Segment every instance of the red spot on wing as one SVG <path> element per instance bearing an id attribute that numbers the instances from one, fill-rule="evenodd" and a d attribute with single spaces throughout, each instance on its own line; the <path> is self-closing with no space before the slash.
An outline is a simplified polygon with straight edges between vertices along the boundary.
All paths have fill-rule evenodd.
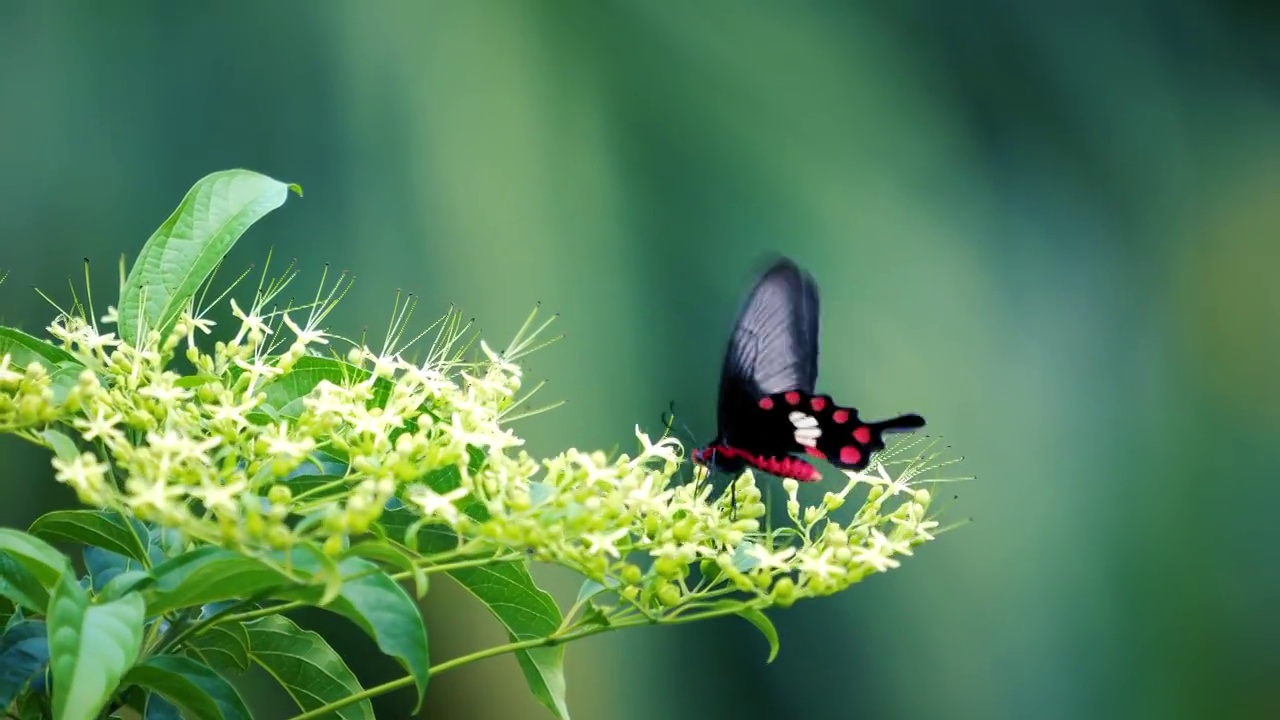
<path id="1" fill-rule="evenodd" d="M 862 459 L 862 453 L 857 447 L 851 446 L 846 446 L 840 449 L 840 461 L 845 464 L 855 465 Z"/>
<path id="2" fill-rule="evenodd" d="M 826 399 L 822 397 L 813 397 L 810 401 L 811 408 L 815 412 L 821 412 L 826 404 Z"/>
<path id="3" fill-rule="evenodd" d="M 865 445 L 869 444 L 871 440 L 871 435 L 870 428 L 866 426 L 860 426 L 853 431 L 853 438 L 859 443 Z"/>
<path id="4" fill-rule="evenodd" d="M 784 397 L 787 403 L 791 405 L 795 405 L 799 403 L 800 397 L 800 393 L 793 391 L 785 393 Z"/>
<path id="5" fill-rule="evenodd" d="M 774 400 L 770 397 L 764 397 L 759 400 L 758 405 L 760 409 L 765 410 L 771 410 L 774 406 Z"/>
<path id="6" fill-rule="evenodd" d="M 810 455 L 815 457 L 819 459 L 826 459 L 826 454 L 814 447 L 806 446 L 805 451 Z"/>
<path id="7" fill-rule="evenodd" d="M 849 415 L 849 411 L 842 409 L 840 409 L 833 412 L 832 417 L 833 421 L 838 424 L 842 424 L 848 421 Z"/>

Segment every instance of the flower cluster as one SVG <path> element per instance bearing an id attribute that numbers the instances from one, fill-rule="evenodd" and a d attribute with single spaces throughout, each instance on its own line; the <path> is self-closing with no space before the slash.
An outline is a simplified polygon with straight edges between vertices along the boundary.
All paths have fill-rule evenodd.
<path id="1" fill-rule="evenodd" d="M 915 438 L 890 447 L 863 474 L 848 473 L 844 487 L 806 506 L 793 479 L 784 481 L 786 521 L 770 528 L 770 510 L 750 471 L 717 492 L 701 467 L 682 481 L 683 447 L 666 432 L 655 442 L 637 426 L 638 452 L 633 456 L 571 450 L 547 459 L 532 458 L 509 426 L 523 400 L 520 358 L 535 348 L 529 321 L 504 353 L 480 341 L 477 354 L 457 313 L 446 314 L 424 359 L 407 359 L 404 348 L 375 350 L 359 341 L 343 356 L 333 354 L 333 336 L 318 326 L 328 312 L 265 311 L 268 294 L 261 294 L 247 311 L 231 300 L 237 331 L 207 347 L 215 323 L 189 303 L 167 332 L 144 331 L 136 344 L 125 343 L 83 313 L 65 312 L 47 329 L 68 359 L 0 356 L 0 431 L 17 433 L 54 449 L 55 476 L 90 506 L 113 509 L 183 532 L 190 540 L 255 552 L 315 543 L 331 556 L 378 529 L 389 507 L 402 506 L 418 520 L 396 541 L 415 549 L 414 533 L 423 526 L 448 529 L 457 542 L 439 556 L 491 557 L 496 561 L 527 557 L 571 567 L 611 591 L 632 611 L 649 614 L 723 594 L 746 593 L 767 604 L 788 605 L 800 597 L 830 594 L 873 573 L 893 569 L 916 545 L 933 539 L 939 524 L 930 515 L 929 471 L 945 465 Z M 848 517 L 835 517 L 855 488 L 866 485 L 865 501 Z M 179 351 L 190 367 L 176 370 Z"/>

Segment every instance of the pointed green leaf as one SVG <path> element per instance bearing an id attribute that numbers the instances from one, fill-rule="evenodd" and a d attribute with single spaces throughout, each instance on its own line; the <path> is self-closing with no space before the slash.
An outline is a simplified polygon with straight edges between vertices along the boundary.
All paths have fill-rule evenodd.
<path id="1" fill-rule="evenodd" d="M 747 621 L 759 630 L 768 642 L 770 651 L 766 663 L 772 663 L 778 654 L 780 646 L 779 639 L 775 626 L 760 610 L 750 607 L 741 607 L 735 614 Z M 726 600 L 718 603 L 712 607 L 723 608 L 740 605 L 740 601 Z"/>
<path id="2" fill-rule="evenodd" d="M 0 553 L 0 596 L 7 598 L 17 605 L 35 613 L 44 614 L 47 610 L 49 593 L 33 573 L 9 554 Z"/>
<path id="3" fill-rule="evenodd" d="M 384 541 L 372 540 L 367 540 L 352 545 L 346 552 L 347 556 L 360 557 L 379 562 L 389 566 L 397 568 L 409 574 L 414 581 L 416 597 L 420 599 L 428 593 L 429 579 L 425 569 L 414 563 L 413 558 L 398 546 Z"/>
<path id="4" fill-rule="evenodd" d="M 182 309 L 220 260 L 252 224 L 284 203 L 291 186 L 255 172 L 237 169 L 212 173 L 196 182 L 171 215 L 155 232 L 143 247 L 121 290 L 118 328 L 121 339 L 131 344 L 139 343 L 138 331 L 158 330 L 163 337 L 172 327 Z"/>
<path id="5" fill-rule="evenodd" d="M 211 626 L 202 633 L 191 638 L 186 643 L 186 651 L 215 669 L 240 671 L 248 669 L 250 662 L 250 641 L 248 632 L 243 623 L 233 622 L 223 622 Z"/>
<path id="6" fill-rule="evenodd" d="M 40 433 L 58 458 L 65 460 L 72 460 L 80 456 L 81 453 L 74 440 L 62 432 L 52 429 L 46 429 Z"/>
<path id="7" fill-rule="evenodd" d="M 47 668 L 49 657 L 49 649 L 46 625 L 43 621 L 22 621 L 8 628 L 0 639 L 0 708 L 6 708 L 25 687 Z"/>
<path id="8" fill-rule="evenodd" d="M 349 557 L 338 563 L 338 574 L 343 579 L 337 596 L 322 607 L 347 617 L 373 638 L 382 652 L 396 659 L 415 679 L 419 700 L 423 698 L 428 679 L 429 661 L 427 631 L 416 603 L 401 587 L 376 565 L 361 558 Z M 281 595 L 319 604 L 320 588 L 311 587 Z M 307 571 L 307 565 L 299 560 L 299 567 Z"/>
<path id="9" fill-rule="evenodd" d="M 552 597 L 535 584 L 524 562 L 449 571 L 449 575 L 484 604 L 507 629 L 513 642 L 548 637 L 558 629 L 564 619 Z M 568 720 L 569 715 L 565 699 L 564 646 L 554 646 L 517 651 L 516 657 L 534 696 L 558 718 Z"/>
<path id="10" fill-rule="evenodd" d="M 0 556 L 12 562 L 0 560 L 0 592 L 34 611 L 43 613 L 47 607 L 49 590 L 55 587 L 64 576 L 71 574 L 71 565 L 67 557 L 45 542 L 27 533 L 11 528 L 0 528 Z M 15 565 L 21 567 L 24 572 L 14 570 Z M 32 602 L 39 607 L 31 607 Z"/>
<path id="11" fill-rule="evenodd" d="M 51 597 L 47 622 L 53 684 L 53 706 L 55 720 L 90 720 L 96 718 L 115 691 L 120 680 L 136 660 L 141 647 L 145 606 L 141 596 L 133 593 L 112 602 L 91 606 L 87 593 L 69 573 L 64 576 Z"/>
<path id="12" fill-rule="evenodd" d="M 145 701 L 145 708 L 143 714 L 143 720 L 183 720 L 180 709 L 162 695 L 155 693 L 147 693 Z"/>
<path id="13" fill-rule="evenodd" d="M 186 657 L 170 655 L 153 656 L 132 668 L 125 676 L 124 683 L 141 686 L 161 695 L 171 702 L 183 708 L 196 720 L 251 720 L 251 715 L 243 700 L 233 686 L 224 678 L 206 665 Z"/>
<path id="14" fill-rule="evenodd" d="M 59 363 L 68 362 L 79 364 L 77 360 L 70 352 L 14 328 L 0 327 L 0 358 L 9 354 L 12 364 L 20 368 L 26 368 L 32 361 L 39 361 L 51 374 Z"/>
<path id="15" fill-rule="evenodd" d="M 140 561 L 147 559 L 150 534 L 146 526 L 136 520 L 127 520 L 115 511 L 89 510 L 68 510 L 50 512 L 40 517 L 30 526 L 29 531 L 33 536 L 52 541 L 68 541 L 99 548 Z"/>
<path id="16" fill-rule="evenodd" d="M 253 661 L 274 677 L 303 711 L 310 711 L 330 703 L 341 701 L 364 691 L 357 679 L 338 654 L 315 632 L 303 629 L 283 616 L 275 615 L 265 617 L 246 624 L 250 639 Z M 336 710 L 331 716 L 343 720 L 375 720 L 371 703 L 365 699 Z"/>
<path id="17" fill-rule="evenodd" d="M 152 569 L 150 578 L 139 583 L 135 588 L 146 597 L 148 610 L 153 615 L 159 615 L 179 608 L 190 607 L 223 600 L 258 596 L 272 589 L 291 585 L 297 582 L 280 570 L 260 560 L 217 547 L 204 546 L 165 561 Z"/>
<path id="18" fill-rule="evenodd" d="M 524 562 L 448 571 L 450 576 L 483 603 L 507 629 L 513 641 L 546 637 L 557 630 L 563 621 L 562 615 L 551 596 L 536 586 Z M 563 669 L 564 650 L 561 646 L 516 651 L 516 656 L 530 689 L 538 700 L 562 720 L 568 720 Z M 446 528 L 439 526 L 420 526 L 415 533 L 406 534 L 416 526 L 416 516 L 404 507 L 385 511 L 377 523 L 390 538 L 404 538 L 405 544 L 426 554 L 457 548 L 457 537 Z M 455 468 L 447 468 L 423 480 L 437 492 L 447 492 L 460 482 Z M 483 518 L 486 514 L 483 504 L 473 503 L 462 508 L 474 517 Z M 478 465 L 482 458 L 473 457 L 473 463 Z"/>

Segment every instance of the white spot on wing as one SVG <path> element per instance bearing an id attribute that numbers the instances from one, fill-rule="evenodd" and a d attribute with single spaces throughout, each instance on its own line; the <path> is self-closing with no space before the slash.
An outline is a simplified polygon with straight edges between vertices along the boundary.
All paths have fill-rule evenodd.
<path id="1" fill-rule="evenodd" d="M 817 420 L 813 417 L 802 412 L 794 411 L 787 416 L 796 429 L 794 434 L 795 442 L 800 445 L 808 447 L 816 447 L 817 441 L 822 433 Z"/>
<path id="2" fill-rule="evenodd" d="M 792 424 L 797 428 L 816 428 L 819 422 L 813 417 L 802 412 L 796 411 L 792 411 L 788 417 Z"/>

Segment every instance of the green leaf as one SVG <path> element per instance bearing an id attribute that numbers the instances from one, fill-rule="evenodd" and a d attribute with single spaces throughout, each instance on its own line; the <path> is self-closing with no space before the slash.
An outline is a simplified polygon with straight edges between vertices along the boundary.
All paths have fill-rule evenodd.
<path id="1" fill-rule="evenodd" d="M 246 624 L 250 639 L 253 660 L 280 683 L 302 710 L 309 711 L 363 692 L 363 688 L 339 655 L 315 632 L 303 629 L 283 616 L 275 615 L 261 618 Z M 376 720 L 369 700 L 365 699 L 335 711 L 333 716 L 345 720 Z"/>
<path id="2" fill-rule="evenodd" d="M 143 720 L 182 720 L 182 715 L 180 709 L 162 695 L 154 693 L 147 693 L 145 697 L 145 708 L 143 714 Z"/>
<path id="3" fill-rule="evenodd" d="M 11 528 L 0 528 L 0 556 L 10 559 L 26 573 L 13 570 L 13 566 L 6 562 L 0 562 L 0 592 L 34 611 L 44 613 L 48 605 L 49 590 L 57 586 L 64 576 L 71 576 L 71 565 L 67 557 L 45 542 L 27 533 Z M 34 579 L 34 583 L 29 582 L 27 578 Z M 11 593 L 20 593 L 23 597 Z"/>
<path id="4" fill-rule="evenodd" d="M 548 637 L 558 629 L 564 618 L 550 595 L 536 586 L 524 562 L 453 570 L 448 574 L 482 602 L 507 629 L 513 642 Z M 565 700 L 565 683 L 563 667 L 564 646 L 553 646 L 516 651 L 516 657 L 534 696 L 558 718 L 568 720 L 569 715 Z"/>
<path id="5" fill-rule="evenodd" d="M 590 578 L 585 578 L 583 583 L 580 587 L 575 603 L 580 605 L 594 598 L 607 591 L 610 591 L 621 584 L 613 578 L 605 577 L 606 584 L 603 584 Z"/>
<path id="6" fill-rule="evenodd" d="M 564 619 L 553 599 L 533 582 L 526 563 L 504 563 L 487 567 L 466 568 L 449 571 L 450 576 L 483 603 L 507 629 L 513 641 L 547 637 L 558 629 Z M 568 720 L 563 669 L 564 650 L 561 646 L 516 651 L 516 656 L 532 692 L 539 701 L 562 720 Z M 418 526 L 416 516 L 404 507 L 384 511 L 377 525 L 391 537 L 403 537 L 405 544 L 427 554 L 457 548 L 458 538 L 444 526 Z M 436 492 L 443 493 L 457 487 L 460 481 L 456 468 L 444 468 L 422 480 Z M 462 510 L 482 522 L 487 516 L 484 506 L 475 501 L 462 505 Z M 472 472 L 477 471 L 484 461 L 483 452 L 469 448 Z"/>
<path id="7" fill-rule="evenodd" d="M 428 679 L 429 660 L 427 631 L 419 609 L 411 597 L 378 566 L 362 558 L 347 557 L 338 564 L 339 577 L 348 578 L 342 582 L 338 595 L 322 607 L 348 618 L 373 638 L 381 651 L 397 660 L 415 679 L 420 703 L 424 695 Z M 288 593 L 282 596 L 316 603 L 320 591 L 314 587 Z M 306 564 L 300 561 L 298 566 L 305 568 Z"/>
<path id="8" fill-rule="evenodd" d="M 780 645 L 776 629 L 772 622 L 759 610 L 752 607 L 745 606 L 739 608 L 735 614 L 749 622 L 761 632 L 769 644 L 770 651 L 766 663 L 772 663 L 778 654 Z M 712 606 L 714 608 L 726 608 L 740 605 L 740 601 L 724 600 Z"/>
<path id="9" fill-rule="evenodd" d="M 9 554 L 0 553 L 0 596 L 4 596 L 20 606 L 35 613 L 44 614 L 47 609 L 49 593 L 33 573 Z"/>
<path id="10" fill-rule="evenodd" d="M 77 358 L 67 351 L 14 328 L 0 327 L 0 356 L 9 355 L 13 364 L 24 369 L 33 361 L 39 361 L 48 371 L 53 372 L 57 365 L 64 362 L 78 363 Z"/>
<path id="11" fill-rule="evenodd" d="M 304 408 L 302 400 L 308 395 L 323 381 L 327 380 L 335 385 L 344 386 L 362 381 L 370 375 L 367 370 L 333 358 L 313 356 L 302 356 L 290 371 L 264 386 L 265 403 L 276 409 L 279 416 L 296 419 Z"/>
<path id="12" fill-rule="evenodd" d="M 412 557 L 398 546 L 384 541 L 372 540 L 367 540 L 353 545 L 347 550 L 346 555 L 353 557 L 364 557 L 407 572 L 413 578 L 415 586 L 415 596 L 420 599 L 427 594 L 429 585 L 429 577 L 425 569 L 414 562 Z"/>
<path id="13" fill-rule="evenodd" d="M 62 405 L 72 390 L 79 382 L 79 378 L 86 368 L 77 361 L 64 361 L 59 363 L 50 375 L 50 385 L 53 392 L 53 400 L 56 405 Z"/>
<path id="14" fill-rule="evenodd" d="M 55 589 L 50 601 L 48 620 L 48 634 L 51 657 L 54 717 L 58 720 L 91 720 L 96 717 L 114 693 L 121 679 L 136 660 L 141 647 L 145 606 L 142 597 L 133 593 L 112 602 L 91 606 L 86 591 L 67 573 Z"/>
<path id="15" fill-rule="evenodd" d="M 198 720 L 250 720 L 251 715 L 243 700 L 232 685 L 220 675 L 206 665 L 186 657 L 170 655 L 153 656 L 132 668 L 125 676 L 125 683 L 138 685 L 161 695 L 170 701 L 180 706 Z"/>
<path id="16" fill-rule="evenodd" d="M 126 570 L 110 575 L 105 585 L 100 585 L 95 578 L 92 586 L 99 601 L 112 600 L 123 596 L 128 593 L 133 591 L 135 587 L 151 576 L 148 572 L 141 570 Z"/>
<path id="17" fill-rule="evenodd" d="M 243 623 L 231 622 L 223 622 L 208 627 L 204 632 L 189 639 L 186 643 L 187 652 L 198 657 L 209 666 L 221 670 L 247 670 L 250 663 L 250 640 L 248 632 Z"/>
<path id="18" fill-rule="evenodd" d="M 200 605 L 221 600 L 256 597 L 276 588 L 292 585 L 298 582 L 276 568 L 260 560 L 217 547 L 203 546 L 165 561 L 151 570 L 151 578 L 138 584 L 137 588 L 147 600 L 147 606 L 151 615 L 160 615 L 175 609 Z"/>
<path id="19" fill-rule="evenodd" d="M 136 345 L 139 340 L 138 331 L 158 330 L 163 337 L 171 329 L 181 311 L 215 266 L 252 224 L 284 203 L 291 186 L 255 172 L 237 169 L 213 173 L 197 181 L 171 215 L 155 232 L 143 247 L 121 290 L 118 329 L 124 342 Z"/>
<path id="20" fill-rule="evenodd" d="M 72 460 L 80 456 L 81 453 L 74 440 L 62 432 L 52 429 L 46 429 L 40 433 L 58 458 L 65 460 Z"/>
<path id="21" fill-rule="evenodd" d="M 6 708 L 24 688 L 46 669 L 49 658 L 48 634 L 44 621 L 23 621 L 8 628 L 0 639 L 0 708 Z"/>
<path id="22" fill-rule="evenodd" d="M 149 559 L 150 532 L 145 525 L 136 520 L 128 519 L 113 511 L 91 510 L 66 510 L 46 513 L 30 525 L 29 532 L 34 536 L 53 541 L 63 540 L 99 548 L 143 562 Z"/>

